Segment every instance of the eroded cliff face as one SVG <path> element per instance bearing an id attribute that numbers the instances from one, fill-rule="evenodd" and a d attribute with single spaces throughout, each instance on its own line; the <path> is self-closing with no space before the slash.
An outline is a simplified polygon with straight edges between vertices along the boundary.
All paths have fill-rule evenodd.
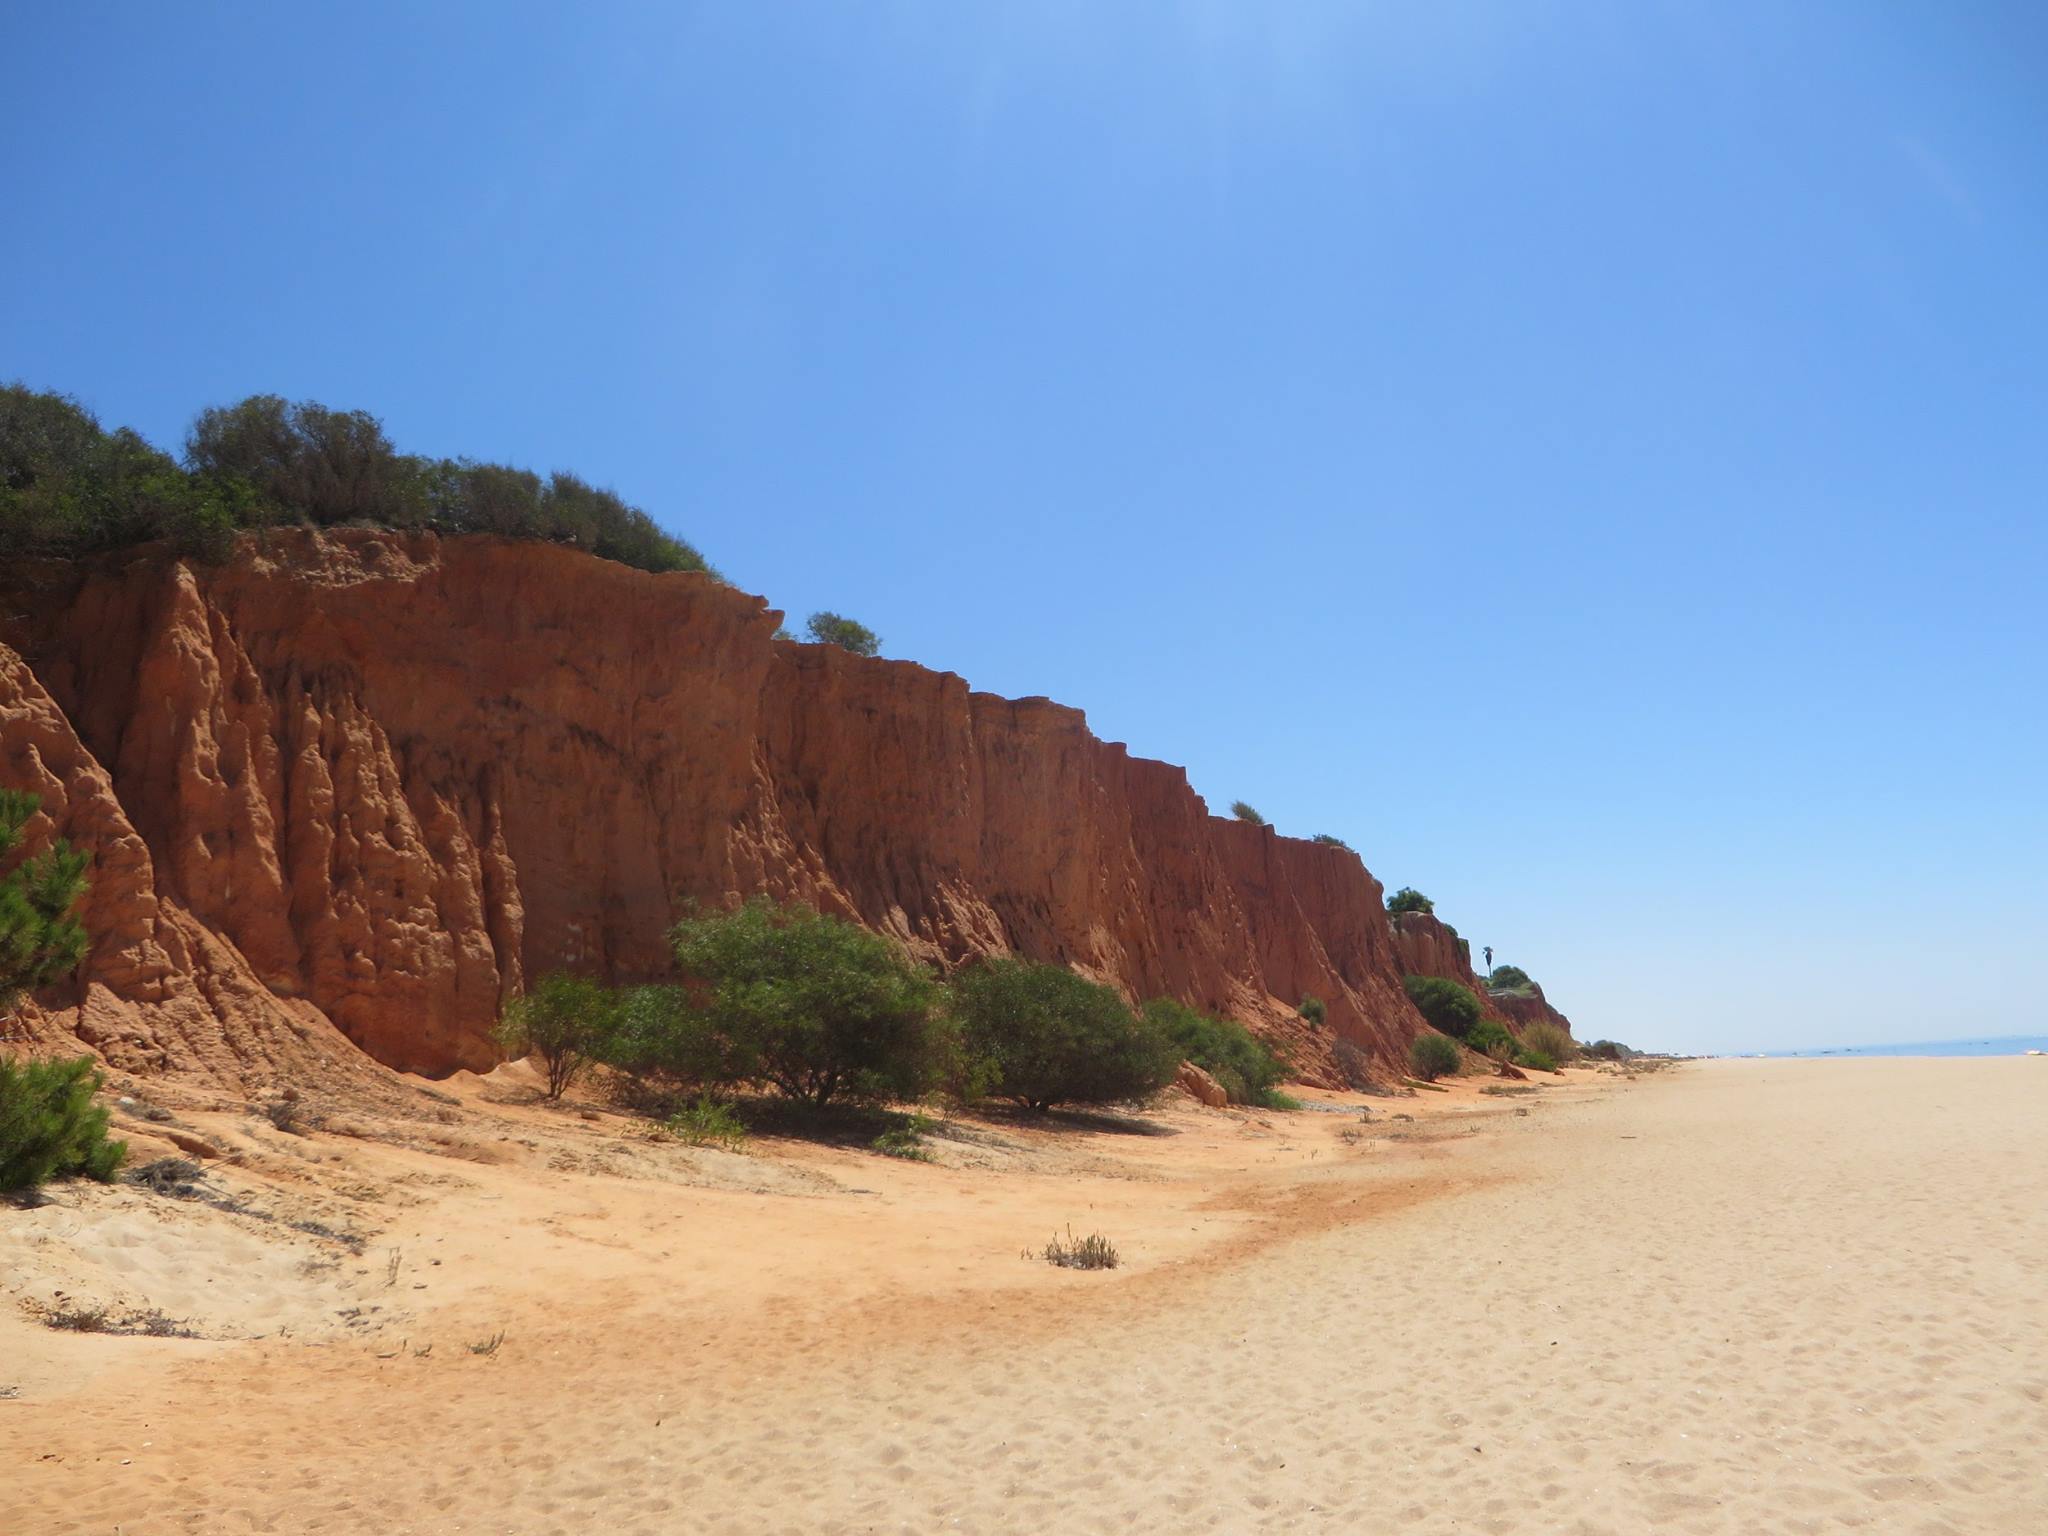
<path id="1" fill-rule="evenodd" d="M 432 1073 L 494 1062 L 488 1028 L 523 977 L 568 964 L 627 981 L 665 973 L 664 933 L 684 904 L 761 891 L 804 897 L 884 931 L 940 964 L 1003 951 L 1069 963 L 1139 999 L 1164 993 L 1239 1018 L 1288 1045 L 1305 1079 L 1336 1083 L 1333 1041 L 1351 1039 L 1391 1073 L 1420 1024 L 1400 988 L 1404 965 L 1375 881 L 1354 854 L 1210 816 L 1179 770 L 1094 738 L 1077 710 L 971 692 L 957 676 L 773 638 L 779 616 L 755 599 L 693 574 L 650 575 L 549 545 L 351 530 L 273 533 L 215 569 L 152 552 L 12 573 L 0 625 L 0 776 L 44 795 L 48 826 L 93 853 L 92 952 L 75 985 L 43 993 L 31 1027 L 75 1034 L 126 1067 L 248 1077 L 334 1056 L 341 1035 L 387 1066 Z M 1328 1025 L 1311 1029 L 1295 1012 L 1305 994 L 1325 999 Z"/>

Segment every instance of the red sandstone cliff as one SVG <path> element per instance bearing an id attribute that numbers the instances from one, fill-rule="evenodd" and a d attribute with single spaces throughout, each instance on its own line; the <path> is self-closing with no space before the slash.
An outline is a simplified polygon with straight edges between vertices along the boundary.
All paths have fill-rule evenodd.
<path id="1" fill-rule="evenodd" d="M 1077 710 L 971 692 L 957 676 L 773 638 L 778 616 L 759 601 L 698 575 L 651 575 L 550 545 L 352 530 L 274 533 L 217 569 L 175 562 L 158 550 L 12 573 L 0 618 L 0 780 L 44 794 L 48 825 L 93 853 L 92 952 L 75 983 L 42 993 L 32 1029 L 77 1035 L 121 1067 L 249 1079 L 343 1054 L 337 1030 L 387 1066 L 433 1073 L 493 1061 L 486 1029 L 523 976 L 568 963 L 626 980 L 662 974 L 665 932 L 683 902 L 766 889 L 849 914 L 942 963 L 1002 950 L 1069 963 L 1140 998 L 1164 993 L 1241 1019 L 1289 1044 L 1303 1077 L 1334 1082 L 1333 1039 L 1351 1039 L 1391 1071 L 1420 1024 L 1399 986 L 1404 964 L 1376 882 L 1355 854 L 1210 816 L 1181 771 L 1094 738 Z M 1327 1003 L 1328 1026 L 1311 1030 L 1294 1009 L 1311 992 Z"/>

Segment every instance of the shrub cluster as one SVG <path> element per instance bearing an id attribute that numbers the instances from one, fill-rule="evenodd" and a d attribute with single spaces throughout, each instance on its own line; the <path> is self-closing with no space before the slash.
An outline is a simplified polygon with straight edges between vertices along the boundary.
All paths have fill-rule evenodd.
<path id="1" fill-rule="evenodd" d="M 1478 1000 L 1468 988 L 1442 977 L 1411 975 L 1404 978 L 1404 988 L 1422 1016 L 1435 1029 L 1462 1040 L 1482 1016 L 1482 1008 Z"/>
<path id="2" fill-rule="evenodd" d="M 569 473 L 542 476 L 512 466 L 400 454 L 371 414 L 263 395 L 201 412 L 187 439 L 183 465 L 126 428 L 109 432 L 73 399 L 16 385 L 0 386 L 0 555 L 70 557 L 161 539 L 196 557 L 221 558 L 238 530 L 292 524 L 359 524 L 450 533 L 487 533 L 564 543 L 643 570 L 711 571 L 695 548 L 664 533 L 647 513 Z"/>
<path id="3" fill-rule="evenodd" d="M 1277 1088 L 1285 1075 L 1286 1063 L 1240 1023 L 1203 1014 L 1171 999 L 1157 997 L 1144 1005 L 1143 1015 L 1165 1035 L 1181 1059 L 1191 1061 L 1214 1077 L 1234 1103 L 1279 1108 Z"/>
<path id="4" fill-rule="evenodd" d="M 1433 914 L 1434 909 L 1433 901 L 1411 887 L 1403 887 L 1387 900 L 1386 907 L 1390 914 L 1414 912 Z"/>
<path id="5" fill-rule="evenodd" d="M 1106 1103 L 1146 1097 L 1169 1083 L 1183 1054 L 1156 1008 L 1136 1015 L 1116 992 L 1059 966 L 996 958 L 966 968 L 943 986 L 887 938 L 799 903 L 779 905 L 763 897 L 731 910 L 694 915 L 677 924 L 671 934 L 678 982 L 613 990 L 585 978 L 551 974 L 506 1007 L 498 1038 L 511 1050 L 540 1056 L 550 1096 L 558 1096 L 596 1061 L 614 1067 L 641 1101 L 670 1107 L 685 1096 L 759 1082 L 812 1109 L 840 1102 L 912 1101 L 942 1089 L 968 1100 L 996 1094 L 1038 1111 L 1063 1103 Z M 1231 1064 L 1247 1095 L 1269 1091 L 1280 1066 L 1237 1026 L 1196 1018 L 1210 1054 Z"/>
<path id="6" fill-rule="evenodd" d="M 1518 967 L 1510 965 L 1502 965 L 1493 968 L 1487 979 L 1489 989 L 1496 992 L 1523 990 L 1533 987 L 1533 983 L 1527 972 Z"/>
<path id="7" fill-rule="evenodd" d="M 1298 1015 L 1314 1026 L 1320 1027 L 1325 1024 L 1327 1017 L 1327 1009 L 1325 1003 L 1319 998 L 1311 994 L 1305 995 L 1298 1007 Z"/>
<path id="8" fill-rule="evenodd" d="M 1253 826 L 1264 827 L 1269 824 L 1265 817 L 1246 801 L 1238 800 L 1231 804 L 1231 814 L 1235 819 Z"/>
<path id="9" fill-rule="evenodd" d="M 1317 844 L 1352 852 L 1350 844 L 1336 835 L 1325 833 L 1313 834 L 1310 840 Z"/>
<path id="10" fill-rule="evenodd" d="M 1598 1040 L 1581 1048 L 1581 1054 L 1590 1058 L 1620 1063 L 1631 1060 L 1638 1054 L 1636 1050 L 1620 1042 L 1609 1040 Z"/>

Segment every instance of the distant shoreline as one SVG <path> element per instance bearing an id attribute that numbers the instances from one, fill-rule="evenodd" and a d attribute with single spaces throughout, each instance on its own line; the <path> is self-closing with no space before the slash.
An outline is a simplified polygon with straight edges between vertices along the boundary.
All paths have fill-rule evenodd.
<path id="1" fill-rule="evenodd" d="M 2031 1052 L 2048 1053 L 2048 1035 L 2017 1035 L 2000 1037 L 1982 1037 L 1947 1040 L 1741 1053 L 1753 1058 L 1760 1056 L 1770 1059 L 1808 1059 L 1850 1057 L 1975 1057 L 2024 1056 Z"/>

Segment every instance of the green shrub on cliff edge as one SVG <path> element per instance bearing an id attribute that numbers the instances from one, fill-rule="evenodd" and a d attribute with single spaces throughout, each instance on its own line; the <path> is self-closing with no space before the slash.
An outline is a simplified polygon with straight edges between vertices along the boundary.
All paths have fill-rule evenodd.
<path id="1" fill-rule="evenodd" d="M 880 639 L 874 632 L 855 620 L 829 611 L 821 611 L 811 615 L 807 623 L 807 631 L 812 642 L 834 645 L 863 657 L 874 657 L 879 651 Z"/>
<path id="2" fill-rule="evenodd" d="M 1527 972 L 1518 967 L 1504 964 L 1494 968 L 1486 979 L 1489 989 L 1496 992 L 1520 990 L 1531 988 L 1533 983 Z"/>
<path id="3" fill-rule="evenodd" d="M 1431 900 L 1413 888 L 1403 887 L 1387 900 L 1386 907 L 1390 914 L 1414 913 L 1433 914 L 1434 906 Z"/>
<path id="4" fill-rule="evenodd" d="M 1266 818 L 1247 802 L 1240 800 L 1232 802 L 1231 813 L 1235 819 L 1253 826 L 1264 827 L 1268 825 Z"/>
<path id="5" fill-rule="evenodd" d="M 433 460 L 397 452 L 374 415 L 263 395 L 201 412 L 190 432 L 183 466 L 127 428 L 109 432 L 74 399 L 17 385 L 0 387 L 0 556 L 74 557 L 160 539 L 201 558 L 222 558 L 237 530 L 291 524 L 361 524 L 456 534 L 483 533 L 567 544 L 646 571 L 713 571 L 694 547 L 663 532 L 647 512 L 564 472 L 543 479 L 527 470 L 466 460 Z"/>
<path id="6" fill-rule="evenodd" d="M 1431 1026 L 1448 1035 L 1462 1040 L 1482 1016 L 1481 1004 L 1471 991 L 1459 984 L 1440 977 L 1412 975 L 1404 978 L 1404 987 L 1415 1006 Z"/>

